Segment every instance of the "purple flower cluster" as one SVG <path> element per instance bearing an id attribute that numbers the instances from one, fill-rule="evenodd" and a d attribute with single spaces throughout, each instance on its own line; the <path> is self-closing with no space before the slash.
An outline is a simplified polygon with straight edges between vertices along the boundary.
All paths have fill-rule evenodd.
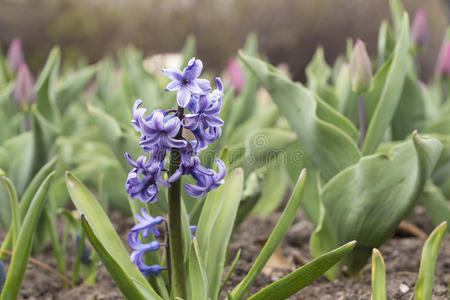
<path id="1" fill-rule="evenodd" d="M 191 175 L 197 184 L 185 184 L 186 193 L 193 197 L 198 198 L 204 197 L 210 190 L 216 189 L 223 183 L 226 172 L 225 164 L 221 160 L 217 159 L 218 168 L 217 172 L 202 166 L 198 155 L 221 136 L 221 127 L 223 123 L 219 116 L 223 99 L 223 86 L 220 79 L 216 78 L 217 89 L 212 90 L 209 80 L 198 78 L 202 71 L 203 65 L 200 60 L 192 58 L 185 69 L 181 71 L 177 69 L 165 69 L 162 73 L 172 80 L 166 87 L 165 91 L 177 91 L 178 110 L 156 110 L 146 116 L 146 109 L 142 107 L 142 100 L 137 100 L 134 105 L 132 125 L 140 134 L 140 145 L 147 155 L 139 156 L 135 162 L 127 152 L 125 157 L 133 168 L 129 173 L 126 182 L 126 190 L 131 198 L 150 203 L 157 201 L 158 194 L 160 185 L 170 188 L 172 183 L 178 180 L 184 175 Z M 144 275 L 157 274 L 164 268 L 156 265 L 150 266 L 145 265 L 143 258 L 144 252 L 158 250 L 161 245 L 155 241 L 144 244 L 140 241 L 140 232 L 143 237 L 147 237 L 151 231 L 158 236 L 154 226 L 161 223 L 163 219 L 159 217 L 153 218 L 143 210 L 136 218 L 139 222 L 131 231 L 129 235 L 129 242 L 134 250 L 131 259 L 138 267 Z M 167 172 L 166 165 L 166 155 L 175 149 L 180 153 L 180 166 L 166 181 L 163 174 Z M 182 135 L 183 129 L 190 131 L 195 138 L 192 142 L 187 140 Z"/>

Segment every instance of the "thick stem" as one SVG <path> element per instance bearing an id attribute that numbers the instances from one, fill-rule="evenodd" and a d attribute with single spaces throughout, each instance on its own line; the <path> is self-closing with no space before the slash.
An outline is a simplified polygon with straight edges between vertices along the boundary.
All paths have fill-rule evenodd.
<path id="1" fill-rule="evenodd" d="M 184 267 L 183 250 L 181 216 L 181 179 L 171 183 L 168 193 L 168 200 L 169 204 L 168 215 L 169 240 L 170 254 L 171 278 L 171 284 L 172 298 L 178 297 L 186 300 L 185 273 Z M 172 148 L 170 155 L 169 177 L 179 168 L 181 161 L 180 149 Z M 184 117 L 183 108 L 179 107 L 176 115 L 180 120 Z M 177 136 L 178 140 L 182 138 L 182 128 L 181 126 Z"/>
<path id="2" fill-rule="evenodd" d="M 363 148 L 367 127 L 366 129 L 367 123 L 366 110 L 366 106 L 364 96 L 360 95 L 358 95 L 358 100 L 359 120 L 360 136 L 360 140 L 359 144 L 361 149 Z"/>

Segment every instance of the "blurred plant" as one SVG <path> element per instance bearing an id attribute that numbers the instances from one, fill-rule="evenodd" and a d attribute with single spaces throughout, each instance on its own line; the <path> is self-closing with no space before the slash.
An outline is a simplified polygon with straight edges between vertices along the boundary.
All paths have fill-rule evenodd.
<path id="1" fill-rule="evenodd" d="M 32 104 L 36 102 L 36 94 L 34 88 L 34 79 L 27 66 L 24 62 L 19 68 L 14 88 L 12 96 L 15 104 L 17 107 L 24 111 L 28 111 Z"/>
<path id="2" fill-rule="evenodd" d="M 411 43 L 412 48 L 413 47 L 414 51 L 418 52 L 422 51 L 423 48 L 428 40 L 429 34 L 429 30 L 428 26 L 427 17 L 424 9 L 417 10 L 412 24 L 410 37 Z"/>
<path id="3" fill-rule="evenodd" d="M 246 82 L 245 76 L 242 69 L 239 65 L 238 61 L 234 59 L 233 59 L 228 62 L 227 71 L 227 76 L 228 74 L 229 81 L 235 92 L 239 93 L 244 89 Z"/>
<path id="4" fill-rule="evenodd" d="M 3 287 L 6 280 L 6 272 L 4 266 L 3 261 L 0 260 L 0 294 L 2 293 Z"/>

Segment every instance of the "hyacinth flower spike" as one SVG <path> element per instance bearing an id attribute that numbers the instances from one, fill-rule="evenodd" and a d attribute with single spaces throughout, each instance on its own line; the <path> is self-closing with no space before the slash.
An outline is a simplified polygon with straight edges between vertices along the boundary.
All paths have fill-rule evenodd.
<path id="1" fill-rule="evenodd" d="M 170 264 L 169 274 L 171 281 L 172 297 L 186 299 L 186 294 L 181 221 L 181 179 L 183 175 L 193 176 L 197 184 L 184 184 L 186 193 L 196 198 L 204 197 L 207 193 L 223 184 L 226 173 L 225 164 L 217 158 L 218 172 L 202 166 L 198 156 L 200 152 L 220 137 L 223 122 L 219 117 L 223 99 L 223 85 L 220 79 L 216 78 L 217 89 L 211 91 L 211 83 L 205 79 L 199 79 L 203 66 L 202 62 L 198 59 L 192 58 L 184 70 L 172 69 L 166 69 L 162 72 L 172 80 L 166 87 L 166 91 L 177 91 L 177 110 L 155 110 L 146 116 L 146 109 L 142 107 L 142 100 L 137 100 L 133 107 L 133 114 L 132 125 L 140 134 L 140 146 L 147 155 L 140 156 L 135 162 L 127 152 L 124 156 L 133 168 L 129 173 L 126 183 L 126 190 L 130 197 L 145 202 L 156 202 L 158 199 L 159 185 L 168 188 L 168 245 L 164 245 L 155 240 L 147 243 L 142 242 L 141 238 L 148 238 L 151 232 L 156 237 L 160 236 L 155 226 L 164 222 L 162 217 L 153 217 L 144 210 L 135 219 L 139 222 L 131 230 L 128 237 L 129 243 L 133 250 L 130 258 L 144 275 L 156 275 L 166 268 L 156 265 L 148 266 L 144 260 L 144 254 L 149 251 L 157 251 L 162 246 L 167 246 L 169 255 L 168 260 Z M 196 139 L 187 142 L 183 137 L 183 129 L 191 132 Z M 170 163 L 169 170 L 165 169 L 165 158 L 170 152 Z M 162 176 L 167 170 L 169 178 L 166 182 Z M 191 233 L 195 232 L 197 226 L 190 226 Z"/>

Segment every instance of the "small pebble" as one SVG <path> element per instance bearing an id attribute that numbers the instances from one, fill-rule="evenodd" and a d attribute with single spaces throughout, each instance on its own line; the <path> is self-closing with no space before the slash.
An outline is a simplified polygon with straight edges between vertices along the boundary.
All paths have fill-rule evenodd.
<path id="1" fill-rule="evenodd" d="M 399 287 L 400 291 L 404 294 L 408 292 L 409 291 L 409 287 L 405 284 L 400 284 Z"/>

